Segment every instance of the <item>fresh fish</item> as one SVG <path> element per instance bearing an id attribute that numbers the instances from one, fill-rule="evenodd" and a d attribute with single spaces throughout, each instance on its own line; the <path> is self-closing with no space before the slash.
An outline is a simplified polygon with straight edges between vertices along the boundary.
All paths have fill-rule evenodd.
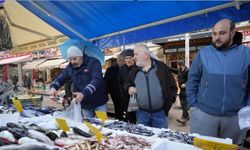
<path id="1" fill-rule="evenodd" d="M 61 150 L 61 148 L 56 146 L 50 145 L 40 142 L 34 142 L 30 143 L 26 143 L 19 145 L 12 145 L 2 146 L 0 149 L 1 150 Z"/>
<path id="2" fill-rule="evenodd" d="M 6 130 L 5 131 L 1 131 L 0 134 L 0 138 L 1 138 L 8 141 L 9 142 L 14 142 L 12 143 L 16 142 L 16 140 L 13 134 Z"/>
<path id="3" fill-rule="evenodd" d="M 34 130 L 44 133 L 48 132 L 49 131 L 45 129 L 38 126 L 39 125 L 34 124 L 30 124 L 29 127 L 33 130 Z"/>
<path id="4" fill-rule="evenodd" d="M 67 133 L 64 131 L 62 131 L 60 135 L 60 137 L 68 137 Z"/>
<path id="5" fill-rule="evenodd" d="M 33 113 L 26 110 L 22 110 L 24 111 L 20 112 L 20 116 L 22 117 L 33 118 L 31 117 L 36 117 L 36 115 L 32 114 Z"/>
<path id="6" fill-rule="evenodd" d="M 55 141 L 55 139 L 56 139 L 60 136 L 56 135 L 58 134 L 52 131 L 49 131 L 45 133 L 46 136 L 50 138 L 50 140 Z"/>
<path id="7" fill-rule="evenodd" d="M 82 141 L 82 139 L 75 138 L 61 137 L 63 138 L 58 138 L 55 140 L 55 144 L 61 147 L 64 147 L 65 146 L 74 144 L 80 141 Z"/>
<path id="8" fill-rule="evenodd" d="M 92 135 L 88 133 L 83 131 L 80 129 L 76 127 L 73 127 L 73 131 L 75 134 L 83 136 L 88 138 L 92 136 Z"/>
<path id="9" fill-rule="evenodd" d="M 53 145 L 53 141 L 50 140 L 49 137 L 48 137 L 44 134 L 38 131 L 34 130 L 28 130 L 28 136 L 35 139 L 39 141 L 41 141 L 45 143 Z"/>
<path id="10" fill-rule="evenodd" d="M 188 135 L 188 133 L 184 133 L 176 131 L 166 130 L 167 131 L 162 131 L 158 136 L 158 137 L 163 138 L 165 138 L 171 141 L 182 143 L 187 144 L 191 144 L 192 146 L 193 142 L 193 138 L 195 137 Z"/>
<path id="11" fill-rule="evenodd" d="M 17 139 L 19 139 L 25 136 L 27 136 L 28 133 L 26 132 L 29 130 L 25 130 L 20 128 L 9 128 L 8 131 L 13 134 L 13 136 Z"/>
<path id="12" fill-rule="evenodd" d="M 36 142 L 38 141 L 29 137 L 23 137 L 19 139 L 18 142 L 19 145 L 22 144 L 30 142 Z"/>
<path id="13" fill-rule="evenodd" d="M 8 130 L 8 127 L 6 126 L 1 126 L 0 128 L 0 132 L 6 130 Z"/>
<path id="14" fill-rule="evenodd" d="M 20 126 L 14 123 L 9 122 L 9 123 L 6 124 L 8 128 L 20 128 Z"/>
<path id="15" fill-rule="evenodd" d="M 141 125 L 136 125 L 128 123 L 121 121 L 115 121 L 115 122 L 105 125 L 105 127 L 110 129 L 117 130 L 126 131 L 130 133 L 146 136 L 153 136 L 154 134 L 154 132 L 153 131 L 148 129 Z"/>

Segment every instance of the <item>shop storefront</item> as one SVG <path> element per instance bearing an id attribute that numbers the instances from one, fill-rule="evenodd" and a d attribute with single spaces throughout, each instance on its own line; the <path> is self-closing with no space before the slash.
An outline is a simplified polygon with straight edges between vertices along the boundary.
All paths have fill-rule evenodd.
<path id="1" fill-rule="evenodd" d="M 164 43 L 163 46 L 163 52 L 165 56 L 167 64 L 172 67 L 176 67 L 178 59 L 179 60 L 185 60 L 185 41 L 183 40 L 179 40 L 181 41 L 176 41 Z M 191 39 L 190 42 L 190 65 L 195 55 L 198 51 L 199 50 L 204 47 L 210 44 L 212 40 L 212 38 L 210 37 L 206 37 L 202 38 L 196 39 Z"/>

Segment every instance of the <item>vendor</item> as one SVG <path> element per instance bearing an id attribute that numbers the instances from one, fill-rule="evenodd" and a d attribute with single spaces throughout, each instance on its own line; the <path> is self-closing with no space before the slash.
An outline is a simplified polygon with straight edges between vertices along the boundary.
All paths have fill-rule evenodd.
<path id="1" fill-rule="evenodd" d="M 70 62 L 60 75 L 52 82 L 50 94 L 53 96 L 57 96 L 57 90 L 62 86 L 69 80 L 72 80 L 74 87 L 75 91 L 73 94 L 76 102 L 80 102 L 83 112 L 84 117 L 95 117 L 95 111 L 107 111 L 107 107 L 106 104 L 108 100 L 108 95 L 107 95 L 102 74 L 102 68 L 100 63 L 97 59 L 88 56 L 82 52 L 79 48 L 75 46 L 70 46 L 67 51 L 67 57 Z"/>

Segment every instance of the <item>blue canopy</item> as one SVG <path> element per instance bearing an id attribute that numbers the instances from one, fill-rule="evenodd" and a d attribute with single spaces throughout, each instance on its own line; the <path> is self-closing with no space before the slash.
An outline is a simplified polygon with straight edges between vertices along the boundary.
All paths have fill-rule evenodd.
<path id="1" fill-rule="evenodd" d="M 209 28 L 219 20 L 223 18 L 229 18 L 236 22 L 242 21 L 250 19 L 250 2 L 226 1 L 216 1 L 212 0 L 208 1 L 24 1 L 20 0 L 19 3 L 49 24 L 61 32 L 73 39 L 78 39 L 92 42 L 96 45 L 102 48 L 106 48 L 143 41 L 189 32 L 206 28 Z"/>

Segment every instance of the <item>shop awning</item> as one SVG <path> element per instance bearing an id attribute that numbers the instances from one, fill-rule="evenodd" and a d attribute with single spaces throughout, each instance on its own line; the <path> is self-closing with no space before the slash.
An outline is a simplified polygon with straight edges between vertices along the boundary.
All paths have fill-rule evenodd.
<path id="1" fill-rule="evenodd" d="M 212 27 L 217 21 L 223 18 L 228 18 L 236 22 L 244 21 L 250 19 L 250 2 L 246 1 L 231 0 L 219 1 L 210 0 L 202 1 L 119 1 L 55 1 L 51 0 L 45 1 L 28 1 L 18 0 L 19 3 L 43 20 L 61 32 L 73 39 L 78 39 L 92 42 L 98 46 L 104 48 L 114 47 L 122 45 L 144 41 L 195 31 Z"/>
<path id="2" fill-rule="evenodd" d="M 67 61 L 64 59 L 54 59 L 52 60 L 48 60 L 42 63 L 36 67 L 38 70 L 44 70 L 48 69 L 59 68 L 60 64 L 64 63 L 65 62 Z"/>
<path id="3" fill-rule="evenodd" d="M 29 70 L 36 69 L 36 67 L 45 61 L 47 60 L 45 59 L 39 59 L 41 60 L 37 60 L 29 62 L 28 62 L 23 66 L 23 70 Z"/>
<path id="4" fill-rule="evenodd" d="M 61 64 L 60 64 L 59 68 L 62 69 L 66 68 L 69 63 L 68 61 L 66 62 L 65 62 Z"/>
<path id="5" fill-rule="evenodd" d="M 0 60 L 0 65 L 6 64 L 17 63 L 21 62 L 30 61 L 32 59 L 31 55 L 24 55 L 26 56 L 22 56 L 16 57 L 8 58 Z"/>

